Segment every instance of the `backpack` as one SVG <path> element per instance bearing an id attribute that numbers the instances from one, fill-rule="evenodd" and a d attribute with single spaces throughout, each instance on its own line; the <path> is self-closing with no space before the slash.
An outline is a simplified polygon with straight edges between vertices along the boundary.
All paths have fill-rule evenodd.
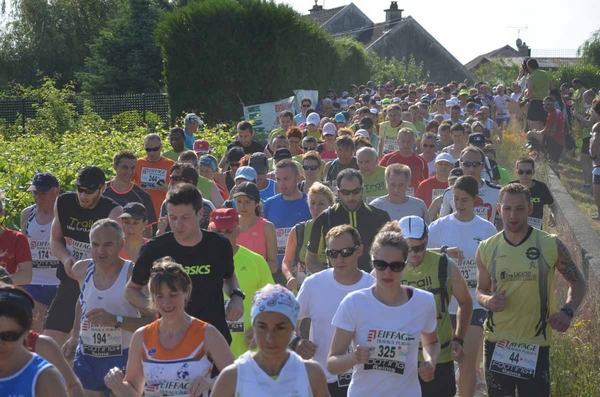
<path id="1" fill-rule="evenodd" d="M 438 269 L 438 278 L 440 286 L 439 288 L 431 290 L 431 293 L 440 295 L 440 303 L 441 307 L 440 309 L 442 313 L 446 313 L 450 301 L 450 297 L 447 290 L 449 271 L 449 261 L 447 256 L 448 255 L 444 254 L 440 257 Z"/>
<path id="2" fill-rule="evenodd" d="M 296 263 L 302 263 L 305 261 L 300 259 L 300 254 L 304 241 L 304 234 L 307 220 L 306 222 L 301 222 L 297 224 L 295 228 L 296 234 L 296 248 L 295 255 L 294 259 Z"/>

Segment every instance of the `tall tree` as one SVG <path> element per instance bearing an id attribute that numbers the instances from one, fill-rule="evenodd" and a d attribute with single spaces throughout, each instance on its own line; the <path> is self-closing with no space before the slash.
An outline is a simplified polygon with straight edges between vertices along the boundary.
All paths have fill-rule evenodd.
<path id="1" fill-rule="evenodd" d="M 578 50 L 578 54 L 584 62 L 591 64 L 597 67 L 600 67 L 600 28 L 592 34 L 590 38 L 583 43 Z"/>

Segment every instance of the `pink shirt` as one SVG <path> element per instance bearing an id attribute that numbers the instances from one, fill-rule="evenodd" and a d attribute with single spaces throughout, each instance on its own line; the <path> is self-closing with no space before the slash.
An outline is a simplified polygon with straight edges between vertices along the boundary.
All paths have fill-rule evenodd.
<path id="1" fill-rule="evenodd" d="M 239 234 L 236 243 L 264 257 L 266 261 L 267 255 L 267 249 L 266 238 L 264 228 L 267 221 L 264 217 L 259 217 L 256 223 L 252 227 L 245 231 Z"/>

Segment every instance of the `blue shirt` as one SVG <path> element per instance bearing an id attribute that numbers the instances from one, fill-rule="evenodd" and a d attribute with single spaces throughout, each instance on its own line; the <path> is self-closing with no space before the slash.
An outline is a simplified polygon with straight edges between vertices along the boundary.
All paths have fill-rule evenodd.
<path id="1" fill-rule="evenodd" d="M 277 240 L 278 260 L 279 268 L 281 268 L 281 264 L 284 256 L 287 239 L 292 228 L 298 223 L 311 219 L 311 216 L 307 200 L 307 195 L 303 193 L 301 199 L 290 201 L 284 199 L 281 193 L 266 200 L 263 207 L 264 218 L 273 223 L 276 229 Z"/>
<path id="2" fill-rule="evenodd" d="M 185 136 L 185 140 L 184 144 L 185 148 L 189 150 L 193 150 L 193 146 L 196 139 L 193 134 L 191 134 L 184 130 Z"/>
<path id="3" fill-rule="evenodd" d="M 299 113 L 295 116 L 294 117 L 295 125 L 298 126 L 301 124 L 306 122 L 306 118 L 303 113 Z"/>
<path id="4" fill-rule="evenodd" d="M 35 391 L 37 379 L 40 373 L 45 369 L 52 366 L 50 363 L 35 353 L 34 355 L 26 365 L 18 373 L 7 378 L 0 378 L 0 387 L 1 395 L 8 396 L 31 397 L 35 395 Z"/>
<path id="5" fill-rule="evenodd" d="M 264 189 L 260 190 L 260 197 L 263 202 L 272 197 L 275 196 L 275 181 L 272 179 L 267 179 L 268 181 L 268 186 Z"/>

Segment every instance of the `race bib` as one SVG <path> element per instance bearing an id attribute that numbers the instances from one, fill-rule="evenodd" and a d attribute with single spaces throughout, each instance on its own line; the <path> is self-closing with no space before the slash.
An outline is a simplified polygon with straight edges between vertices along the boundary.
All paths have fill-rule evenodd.
<path id="1" fill-rule="evenodd" d="M 161 180 L 166 182 L 167 174 L 167 170 L 154 168 L 142 167 L 140 179 L 140 185 L 142 188 L 153 189 L 157 189 L 157 183 Z"/>
<path id="2" fill-rule="evenodd" d="M 464 260 L 459 263 L 459 268 L 463 277 L 467 283 L 469 288 L 473 289 L 477 287 L 477 269 L 475 259 L 469 260 Z"/>
<path id="3" fill-rule="evenodd" d="M 77 261 L 80 260 L 87 259 L 91 258 L 91 245 L 88 243 L 77 241 L 69 237 L 65 237 L 66 247 L 68 251 Z"/>
<path id="4" fill-rule="evenodd" d="M 238 320 L 232 321 L 227 320 L 227 324 L 230 332 L 235 333 L 240 333 L 244 332 L 244 315 L 242 314 Z M 231 299 L 225 299 L 225 307 L 226 309 L 228 304 L 230 300 Z"/>
<path id="5" fill-rule="evenodd" d="M 485 204 L 480 206 L 476 206 L 474 209 L 476 215 L 482 218 L 491 222 L 493 222 L 494 221 L 490 219 L 491 217 L 492 209 L 490 204 L 486 203 Z"/>
<path id="6" fill-rule="evenodd" d="M 40 241 L 30 240 L 30 248 L 32 256 L 33 264 L 33 268 L 40 269 L 49 269 L 54 268 L 54 269 L 58 266 L 59 260 L 53 253 L 51 249 L 49 241 Z"/>
<path id="7" fill-rule="evenodd" d="M 521 379 L 534 379 L 540 347 L 541 346 L 533 344 L 527 344 L 511 342 L 507 340 L 499 340 L 496 344 L 489 368 L 490 371 Z"/>
<path id="8" fill-rule="evenodd" d="M 122 331 L 114 327 L 99 325 L 92 325 L 88 320 L 84 320 L 81 325 L 80 335 L 83 347 L 83 354 L 95 357 L 113 357 L 122 355 Z"/>
<path id="9" fill-rule="evenodd" d="M 432 189 L 432 192 L 431 201 L 434 201 L 436 198 L 444 193 L 445 189 Z"/>
<path id="10" fill-rule="evenodd" d="M 285 249 L 287 244 L 289 233 L 290 235 L 291 228 L 277 228 L 276 230 L 277 242 L 277 247 L 278 255 L 284 255 L 285 253 Z"/>
<path id="11" fill-rule="evenodd" d="M 392 139 L 386 138 L 385 140 L 384 138 L 383 148 L 384 154 L 387 154 L 398 150 L 399 148 L 398 144 L 396 139 Z"/>
<path id="12" fill-rule="evenodd" d="M 541 230 L 542 228 L 542 221 L 544 221 L 540 218 L 530 217 L 528 217 L 528 224 L 533 227 Z"/>
<path id="13" fill-rule="evenodd" d="M 402 331 L 398 331 L 371 329 L 368 334 L 367 345 L 375 348 L 371 353 L 370 358 L 364 366 L 364 370 L 376 370 L 403 375 L 405 369 L 409 346 L 415 339 L 409 334 Z"/>
<path id="14" fill-rule="evenodd" d="M 413 188 L 415 187 L 409 187 L 406 194 L 409 196 L 414 196 L 415 189 Z"/>

